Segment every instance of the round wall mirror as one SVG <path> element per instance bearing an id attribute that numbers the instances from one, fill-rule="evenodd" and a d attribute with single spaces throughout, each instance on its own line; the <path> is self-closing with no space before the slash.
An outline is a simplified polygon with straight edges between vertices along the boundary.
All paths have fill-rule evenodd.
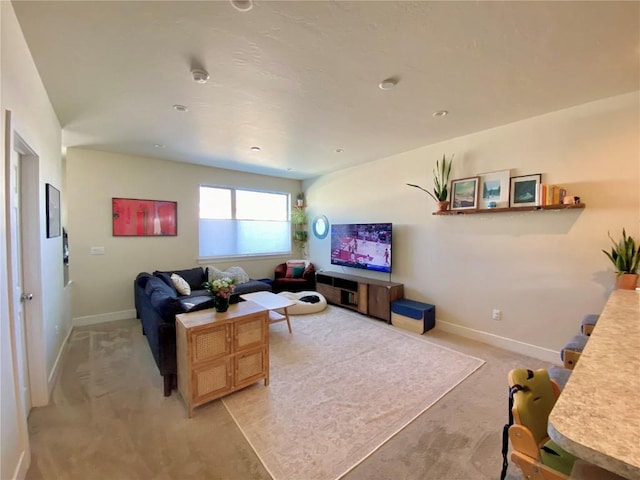
<path id="1" fill-rule="evenodd" d="M 312 229 L 315 237 L 319 239 L 324 239 L 327 235 L 329 231 L 329 223 L 327 217 L 323 215 L 317 215 L 313 220 L 312 225 Z"/>

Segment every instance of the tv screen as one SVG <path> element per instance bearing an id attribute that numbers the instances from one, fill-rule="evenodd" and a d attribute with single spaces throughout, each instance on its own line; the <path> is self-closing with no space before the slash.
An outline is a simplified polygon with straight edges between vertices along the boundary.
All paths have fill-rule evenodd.
<path id="1" fill-rule="evenodd" d="M 392 247 L 392 223 L 367 223 L 365 224 L 332 224 L 331 229 L 331 264 L 350 267 L 390 273 L 392 261 L 391 251 Z"/>

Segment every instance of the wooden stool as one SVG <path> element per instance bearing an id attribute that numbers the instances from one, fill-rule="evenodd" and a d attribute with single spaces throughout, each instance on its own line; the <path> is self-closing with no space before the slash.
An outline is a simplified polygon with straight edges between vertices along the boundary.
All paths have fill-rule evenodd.
<path id="1" fill-rule="evenodd" d="M 567 343 L 561 351 L 561 358 L 564 363 L 564 367 L 568 369 L 573 369 L 579 358 L 581 353 L 586 345 L 589 337 L 585 335 L 580 334 L 573 337 Z"/>
<path id="2" fill-rule="evenodd" d="M 581 325 L 581 332 L 583 335 L 590 336 L 599 318 L 599 314 L 588 314 L 584 316 Z"/>

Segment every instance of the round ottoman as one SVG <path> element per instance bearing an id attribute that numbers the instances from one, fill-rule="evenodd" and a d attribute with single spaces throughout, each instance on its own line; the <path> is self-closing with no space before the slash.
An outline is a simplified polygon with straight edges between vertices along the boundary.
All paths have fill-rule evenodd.
<path id="1" fill-rule="evenodd" d="M 325 297 L 320 293 L 313 291 L 289 292 L 284 291 L 277 294 L 296 302 L 294 306 L 288 307 L 288 313 L 291 315 L 300 315 L 320 312 L 326 308 L 327 304 Z M 306 296 L 317 296 L 320 300 L 319 302 L 315 303 L 300 301 L 299 299 Z"/>

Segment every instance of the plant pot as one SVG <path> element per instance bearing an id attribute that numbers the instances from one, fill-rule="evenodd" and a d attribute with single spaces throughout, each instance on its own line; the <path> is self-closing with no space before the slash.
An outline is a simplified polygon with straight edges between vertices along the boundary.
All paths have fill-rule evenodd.
<path id="1" fill-rule="evenodd" d="M 635 290 L 637 286 L 639 274 L 624 273 L 624 274 L 618 276 L 615 286 L 616 289 L 620 289 Z"/>
<path id="2" fill-rule="evenodd" d="M 215 299 L 215 310 L 222 313 L 227 311 L 229 306 L 229 298 L 222 297 L 220 296 L 216 296 Z"/>
<path id="3" fill-rule="evenodd" d="M 441 201 L 436 203 L 436 211 L 438 212 L 442 212 L 448 210 L 449 202 L 450 201 Z"/>

